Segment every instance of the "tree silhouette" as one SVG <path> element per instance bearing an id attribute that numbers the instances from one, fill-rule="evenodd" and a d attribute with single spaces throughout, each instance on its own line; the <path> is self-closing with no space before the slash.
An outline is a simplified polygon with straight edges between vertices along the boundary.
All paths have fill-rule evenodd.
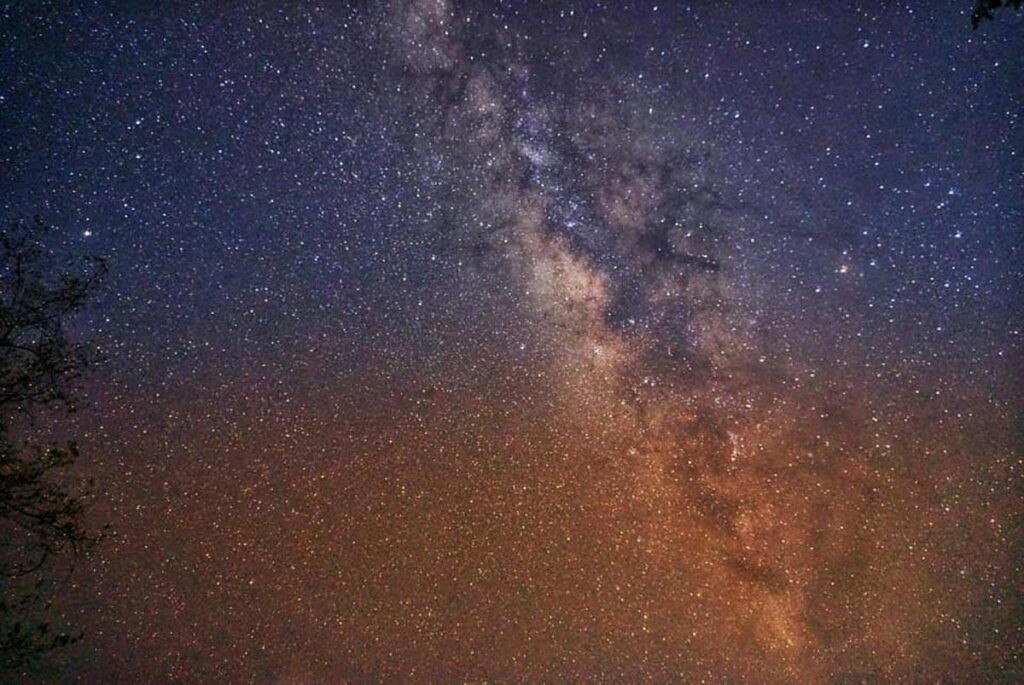
<path id="1" fill-rule="evenodd" d="M 974 8 L 971 17 L 971 21 L 973 28 L 977 29 L 981 21 L 986 20 L 990 20 L 994 18 L 993 12 L 1001 8 L 1006 7 L 1018 9 L 1024 4 L 1024 0 L 975 0 Z"/>
<path id="2" fill-rule="evenodd" d="M 78 637 L 50 623 L 51 586 L 55 577 L 98 540 L 99 534 L 89 529 L 84 520 L 92 484 L 70 474 L 68 468 L 78 455 L 76 445 L 39 446 L 29 439 L 15 440 L 16 425 L 31 435 L 36 417 L 44 410 L 75 411 L 73 393 L 75 382 L 95 358 L 84 345 L 72 343 L 65 331 L 66 320 L 81 309 L 97 287 L 107 267 L 100 259 L 63 257 L 48 244 L 57 233 L 38 219 L 33 221 L 15 221 L 0 230 L 0 673 L 20 671 L 35 665 L 44 654 L 74 642 Z"/>

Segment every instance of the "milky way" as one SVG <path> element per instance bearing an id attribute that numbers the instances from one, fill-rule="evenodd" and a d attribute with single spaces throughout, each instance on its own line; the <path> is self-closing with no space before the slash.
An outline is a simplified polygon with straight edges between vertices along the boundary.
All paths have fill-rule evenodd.
<path id="1" fill-rule="evenodd" d="M 971 31 L 968 3 L 904 3 L 887 10 L 780 3 L 767 14 L 747 3 L 472 3 L 404 0 L 342 7 L 21 8 L 4 10 L 3 205 L 11 216 L 37 213 L 66 228 L 68 245 L 111 257 L 111 283 L 78 327 L 109 359 L 84 390 L 90 405 L 65 429 L 83 443 L 83 469 L 98 480 L 94 517 L 115 533 L 69 582 L 61 611 L 86 637 L 47 669 L 76 682 L 1011 682 L 1020 678 L 1019 565 L 1021 190 L 1021 17 L 1009 12 Z"/>

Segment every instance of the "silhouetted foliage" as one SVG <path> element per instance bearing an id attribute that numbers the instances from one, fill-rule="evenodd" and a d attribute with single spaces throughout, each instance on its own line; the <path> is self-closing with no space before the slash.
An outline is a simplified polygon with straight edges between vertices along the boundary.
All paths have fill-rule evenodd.
<path id="1" fill-rule="evenodd" d="M 65 330 L 66 321 L 88 301 L 106 270 L 100 259 L 63 258 L 47 244 L 57 232 L 38 220 L 15 221 L 0 230 L 0 673 L 30 668 L 46 653 L 74 642 L 77 638 L 49 621 L 52 580 L 100 537 L 86 526 L 84 516 L 92 484 L 70 475 L 68 469 L 78 454 L 74 443 L 43 447 L 11 437 L 14 422 L 30 426 L 37 413 L 46 407 L 74 412 L 73 383 L 95 359 L 85 346 L 70 342 Z"/>
<path id="2" fill-rule="evenodd" d="M 981 21 L 986 20 L 990 20 L 994 18 L 993 12 L 1003 7 L 1018 9 L 1024 4 L 1024 0 L 975 0 L 974 8 L 972 12 L 971 21 L 973 28 L 977 29 Z"/>

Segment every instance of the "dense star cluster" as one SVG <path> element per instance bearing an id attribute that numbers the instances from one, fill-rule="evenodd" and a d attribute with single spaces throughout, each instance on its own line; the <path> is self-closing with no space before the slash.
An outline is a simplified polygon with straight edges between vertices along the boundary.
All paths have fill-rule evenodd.
<path id="1" fill-rule="evenodd" d="M 89 406 L 57 430 L 81 439 L 81 470 L 98 481 L 93 517 L 115 533 L 66 582 L 59 610 L 85 637 L 44 668 L 53 682 L 733 682 L 770 683 L 1016 682 L 1022 677 L 1020 573 L 1021 361 L 1024 201 L 1022 16 L 1009 12 L 971 29 L 970 2 L 824 3 L 648 2 L 478 2 L 398 0 L 378 3 L 12 4 L 0 13 L 0 200 L 9 218 L 37 215 L 63 228 L 64 249 L 108 257 L 109 286 L 76 326 L 109 360 L 84 388 Z"/>

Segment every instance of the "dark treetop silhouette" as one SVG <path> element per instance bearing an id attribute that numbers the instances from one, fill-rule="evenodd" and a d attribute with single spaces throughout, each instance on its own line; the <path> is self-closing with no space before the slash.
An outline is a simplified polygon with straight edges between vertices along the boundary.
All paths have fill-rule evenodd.
<path id="1" fill-rule="evenodd" d="M 1024 4 L 1024 0 L 976 0 L 971 18 L 972 26 L 976 29 L 983 20 L 994 18 L 993 12 L 1004 7 L 1018 9 Z"/>
<path id="2" fill-rule="evenodd" d="M 74 443 L 44 447 L 14 436 L 16 425 L 31 433 L 34 418 L 41 411 L 76 409 L 72 393 L 76 379 L 95 359 L 86 346 L 69 341 L 64 323 L 86 303 L 106 269 L 101 260 L 65 258 L 47 245 L 54 231 L 38 220 L 13 222 L 0 231 L 0 673 L 19 670 L 34 665 L 43 654 L 72 642 L 77 638 L 48 620 L 51 582 L 74 559 L 97 542 L 98 534 L 88 528 L 82 518 L 88 502 L 89 484 L 67 473 L 78 452 Z"/>

